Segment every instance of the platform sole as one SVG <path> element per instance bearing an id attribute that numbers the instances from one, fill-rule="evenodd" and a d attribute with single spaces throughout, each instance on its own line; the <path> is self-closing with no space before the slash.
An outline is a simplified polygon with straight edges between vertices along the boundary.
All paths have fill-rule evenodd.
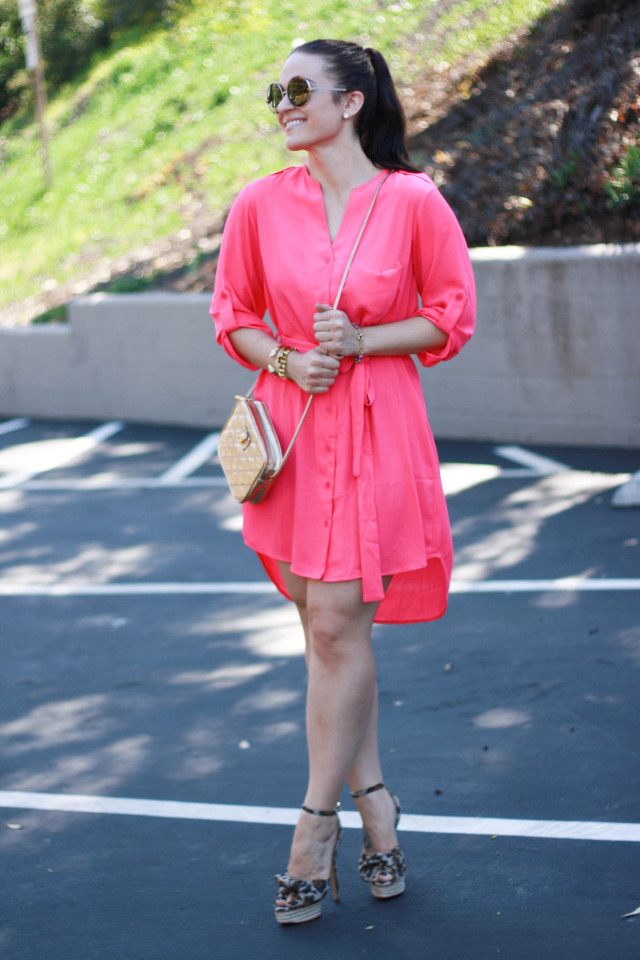
<path id="1" fill-rule="evenodd" d="M 377 899 L 386 899 L 395 897 L 401 895 L 405 890 L 405 877 L 403 876 L 394 881 L 393 883 L 385 885 L 370 883 L 371 894 Z"/>
<path id="2" fill-rule="evenodd" d="M 319 902 L 303 907 L 296 908 L 291 910 L 277 911 L 275 913 L 276 920 L 282 925 L 308 922 L 321 916 L 321 904 Z"/>

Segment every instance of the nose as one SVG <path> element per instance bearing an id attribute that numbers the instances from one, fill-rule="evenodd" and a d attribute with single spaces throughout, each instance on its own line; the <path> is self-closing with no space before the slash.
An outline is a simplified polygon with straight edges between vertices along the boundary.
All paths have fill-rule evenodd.
<path id="1" fill-rule="evenodd" d="M 278 106 L 278 115 L 282 111 L 286 111 L 293 108 L 293 104 L 289 100 L 286 90 L 283 93 L 282 98 Z"/>

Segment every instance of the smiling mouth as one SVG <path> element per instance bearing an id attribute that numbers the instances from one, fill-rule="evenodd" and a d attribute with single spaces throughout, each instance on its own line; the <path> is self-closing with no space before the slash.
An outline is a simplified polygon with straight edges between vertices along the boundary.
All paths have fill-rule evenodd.
<path id="1" fill-rule="evenodd" d="M 294 120 L 287 122 L 285 125 L 285 130 L 289 130 L 291 128 L 296 126 L 301 125 L 306 121 L 303 120 Z"/>

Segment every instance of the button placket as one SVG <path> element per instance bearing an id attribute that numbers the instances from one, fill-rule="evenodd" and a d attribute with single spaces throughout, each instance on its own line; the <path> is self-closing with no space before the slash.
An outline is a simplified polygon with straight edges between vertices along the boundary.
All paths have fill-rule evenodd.
<path id="1" fill-rule="evenodd" d="M 320 443 L 323 454 L 318 458 L 319 470 L 318 497 L 321 507 L 319 519 L 323 531 L 322 540 L 324 549 L 325 565 L 329 547 L 333 508 L 333 493 L 335 473 L 336 453 L 336 421 L 337 407 L 333 401 L 326 400 L 322 407 L 322 416 L 319 422 L 322 433 L 322 439 Z"/>

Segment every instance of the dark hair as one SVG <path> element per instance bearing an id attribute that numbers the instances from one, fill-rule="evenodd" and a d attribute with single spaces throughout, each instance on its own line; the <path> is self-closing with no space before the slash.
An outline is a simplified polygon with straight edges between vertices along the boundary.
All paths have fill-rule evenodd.
<path id="1" fill-rule="evenodd" d="M 364 95 L 364 103 L 356 118 L 356 129 L 364 152 L 373 163 L 381 168 L 419 172 L 410 162 L 405 142 L 405 116 L 386 61 L 380 52 L 372 48 L 365 48 L 353 42 L 330 39 L 318 39 L 299 46 L 294 51 L 322 56 L 328 62 L 328 70 L 338 86 L 343 87 L 348 91 L 358 90 Z M 338 101 L 339 95 L 333 94 Z"/>

